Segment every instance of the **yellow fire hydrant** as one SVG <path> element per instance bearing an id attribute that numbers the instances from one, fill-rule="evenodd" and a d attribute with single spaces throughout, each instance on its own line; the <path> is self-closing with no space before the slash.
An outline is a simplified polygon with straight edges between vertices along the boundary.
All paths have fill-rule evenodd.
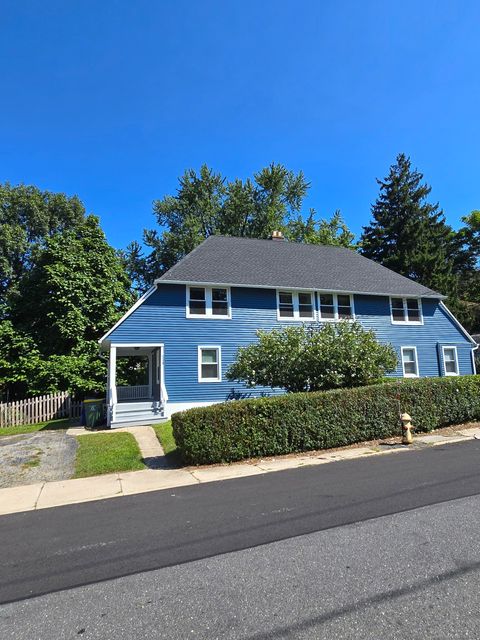
<path id="1" fill-rule="evenodd" d="M 411 416 L 407 413 L 403 413 L 400 417 L 402 424 L 403 435 L 402 440 L 402 444 L 406 444 L 409 445 L 413 443 L 413 438 L 412 431 L 413 427 L 411 423 Z"/>

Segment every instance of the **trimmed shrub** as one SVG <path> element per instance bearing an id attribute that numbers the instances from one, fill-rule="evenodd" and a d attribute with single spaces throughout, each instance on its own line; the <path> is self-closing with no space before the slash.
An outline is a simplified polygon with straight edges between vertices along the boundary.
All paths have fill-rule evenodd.
<path id="1" fill-rule="evenodd" d="M 480 419 L 480 375 L 456 377 L 404 380 L 364 387 L 317 392 L 287 394 L 275 397 L 233 401 L 174 414 L 172 418 L 174 436 L 184 462 L 191 464 L 204 464 L 234 461 L 251 457 L 270 456 L 311 450 L 337 447 L 368 440 L 390 437 L 401 433 L 400 413 L 407 412 L 412 416 L 412 423 L 417 431 L 428 431 L 450 425 Z"/>

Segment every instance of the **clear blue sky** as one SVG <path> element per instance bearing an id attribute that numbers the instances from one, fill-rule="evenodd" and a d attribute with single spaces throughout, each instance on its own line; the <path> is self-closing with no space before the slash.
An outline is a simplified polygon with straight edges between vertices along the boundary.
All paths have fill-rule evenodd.
<path id="1" fill-rule="evenodd" d="M 433 187 L 432 198 L 440 202 L 450 223 L 458 226 L 459 217 L 480 206 L 480 3 L 473 1 L 390 1 L 174 0 L 0 0 L 0 49 L 2 76 L 0 107 L 0 181 L 32 183 L 46 189 L 79 195 L 89 210 L 99 215 L 110 242 L 118 248 L 141 236 L 142 228 L 155 226 L 150 202 L 176 190 L 178 176 L 186 169 L 206 163 L 230 177 L 246 177 L 272 161 L 303 171 L 312 184 L 308 204 L 327 217 L 338 207 L 357 234 L 370 218 L 370 206 L 378 191 L 374 178 L 385 176 L 398 151 L 407 153 Z"/>

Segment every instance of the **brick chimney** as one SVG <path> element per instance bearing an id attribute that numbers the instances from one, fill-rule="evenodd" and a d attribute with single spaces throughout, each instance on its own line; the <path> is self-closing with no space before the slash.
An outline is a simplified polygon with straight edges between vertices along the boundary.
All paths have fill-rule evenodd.
<path id="1" fill-rule="evenodd" d="M 274 230 L 271 235 L 271 240 L 282 241 L 286 240 L 285 239 L 284 236 L 282 232 L 277 230 Z"/>

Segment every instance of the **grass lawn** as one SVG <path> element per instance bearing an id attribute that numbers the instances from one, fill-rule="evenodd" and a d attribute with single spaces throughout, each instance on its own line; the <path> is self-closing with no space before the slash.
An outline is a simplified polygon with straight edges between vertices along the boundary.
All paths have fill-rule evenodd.
<path id="1" fill-rule="evenodd" d="M 59 419 L 30 425 L 22 425 L 10 427 L 4 427 L 0 428 L 0 437 L 13 435 L 24 434 L 40 431 L 51 430 L 65 430 L 79 422 L 66 419 Z"/>
<path id="2" fill-rule="evenodd" d="M 172 424 L 171 420 L 152 426 L 156 433 L 158 439 L 161 444 L 166 456 L 172 464 L 180 466 L 181 462 L 180 455 L 173 435 Z"/>
<path id="3" fill-rule="evenodd" d="M 142 470 L 146 468 L 134 436 L 129 433 L 109 433 L 107 434 L 93 434 L 78 436 L 78 445 L 75 467 L 75 473 L 73 477 L 78 478 L 124 471 Z"/>

